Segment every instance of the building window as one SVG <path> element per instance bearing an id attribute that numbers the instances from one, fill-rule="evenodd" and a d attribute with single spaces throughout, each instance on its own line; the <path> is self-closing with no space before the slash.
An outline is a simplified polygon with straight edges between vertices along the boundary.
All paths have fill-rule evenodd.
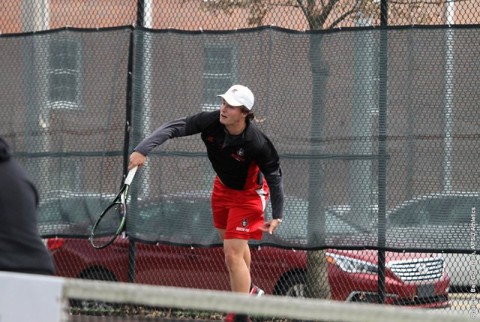
<path id="1" fill-rule="evenodd" d="M 237 77 L 237 56 L 234 46 L 230 45 L 206 45 L 204 52 L 205 61 L 204 59 L 203 79 L 204 81 L 204 96 L 202 109 L 205 111 L 209 111 L 219 109 L 220 105 L 217 95 L 224 92 L 232 85 L 236 83 Z"/>
<path id="2" fill-rule="evenodd" d="M 79 42 L 71 40 L 54 40 L 50 42 L 49 49 L 48 74 L 48 105 L 53 108 L 58 108 L 75 109 L 80 107 L 80 77 L 81 55 L 81 47 Z"/>

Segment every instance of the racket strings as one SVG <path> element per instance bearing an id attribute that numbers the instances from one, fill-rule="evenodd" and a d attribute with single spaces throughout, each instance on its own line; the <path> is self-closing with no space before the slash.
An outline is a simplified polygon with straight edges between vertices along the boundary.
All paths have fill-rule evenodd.
<path id="1" fill-rule="evenodd" d="M 119 193 L 115 198 L 112 204 L 108 206 L 96 221 L 92 229 L 90 237 L 90 242 L 93 247 L 99 249 L 104 248 L 113 243 L 118 235 L 124 232 L 124 230 L 126 219 L 127 207 L 126 205 L 129 187 L 138 168 L 136 167 L 130 170 Z"/>
<path id="2" fill-rule="evenodd" d="M 110 205 L 104 212 L 96 223 L 93 230 L 91 235 L 90 240 L 93 246 L 99 248 L 105 247 L 115 240 L 116 237 L 122 232 L 125 220 L 126 206 L 125 204 L 118 202 Z"/>

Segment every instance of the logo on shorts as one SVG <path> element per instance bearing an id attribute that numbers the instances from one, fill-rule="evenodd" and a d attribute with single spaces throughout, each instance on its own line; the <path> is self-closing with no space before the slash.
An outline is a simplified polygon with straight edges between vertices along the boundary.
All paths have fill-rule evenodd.
<path id="1" fill-rule="evenodd" d="M 236 230 L 239 231 L 245 232 L 249 232 L 250 230 L 251 229 L 247 228 L 248 224 L 248 222 L 246 218 L 245 217 L 242 221 L 242 227 L 236 227 Z"/>

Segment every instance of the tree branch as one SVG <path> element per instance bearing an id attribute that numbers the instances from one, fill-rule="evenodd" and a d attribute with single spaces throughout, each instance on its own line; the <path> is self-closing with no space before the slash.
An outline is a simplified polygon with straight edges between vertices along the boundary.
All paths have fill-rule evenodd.
<path id="1" fill-rule="evenodd" d="M 352 9 L 348 11 L 343 14 L 338 18 L 334 21 L 332 23 L 328 28 L 328 29 L 332 29 L 334 28 L 347 17 L 352 14 L 358 12 L 360 8 L 361 0 L 356 0 L 356 2 L 352 8 Z"/>
<path id="2" fill-rule="evenodd" d="M 319 17 L 315 17 L 316 27 L 315 29 L 323 29 L 322 27 L 328 18 L 336 4 L 340 1 L 338 0 L 329 0 L 326 6 L 323 6 L 323 10 L 320 12 L 322 13 L 317 16 Z"/>
<path id="3" fill-rule="evenodd" d="M 306 7 L 304 5 L 302 0 L 296 0 L 296 1 L 298 5 L 302 11 L 307 20 L 308 24 L 310 28 L 311 30 L 313 26 L 313 21 L 311 20 L 311 16 L 308 11 Z"/>

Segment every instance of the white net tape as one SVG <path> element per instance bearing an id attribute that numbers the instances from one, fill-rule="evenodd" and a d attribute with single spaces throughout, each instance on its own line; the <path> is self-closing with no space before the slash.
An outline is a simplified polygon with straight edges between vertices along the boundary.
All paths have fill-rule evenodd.
<path id="1" fill-rule="evenodd" d="M 279 317 L 298 320 L 347 321 L 367 322 L 378 321 L 402 322 L 409 321 L 435 322 L 442 321 L 472 321 L 468 315 L 447 315 L 443 312 L 431 310 L 406 308 L 371 304 L 359 304 L 334 301 L 272 296 L 267 295 L 259 298 L 227 292 L 180 288 L 174 288 L 132 284 L 77 280 L 67 280 L 65 284 L 65 297 L 72 298 L 136 304 L 142 305 L 225 312 L 247 313 L 254 316 Z"/>
<path id="2" fill-rule="evenodd" d="M 0 272 L 0 322 L 27 321 L 30 317 L 25 316 L 27 311 L 34 310 L 35 321 L 72 321 L 70 304 L 72 299 L 83 301 L 137 305 L 146 307 L 175 308 L 186 310 L 208 311 L 226 313 L 230 312 L 245 313 L 255 317 L 284 320 L 363 322 L 387 321 L 392 322 L 419 321 L 423 322 L 456 321 L 473 321 L 471 314 L 448 314 L 444 311 L 371 304 L 348 303 L 333 301 L 273 296 L 256 297 L 228 292 L 168 287 L 86 280 L 68 279 L 21 274 L 4 273 Z M 90 321 L 88 317 L 76 316 L 75 321 Z M 29 303 L 29 310 L 25 310 L 25 303 Z M 125 321 L 133 321 L 132 317 L 126 317 Z M 124 321 L 117 316 L 114 321 Z"/>

